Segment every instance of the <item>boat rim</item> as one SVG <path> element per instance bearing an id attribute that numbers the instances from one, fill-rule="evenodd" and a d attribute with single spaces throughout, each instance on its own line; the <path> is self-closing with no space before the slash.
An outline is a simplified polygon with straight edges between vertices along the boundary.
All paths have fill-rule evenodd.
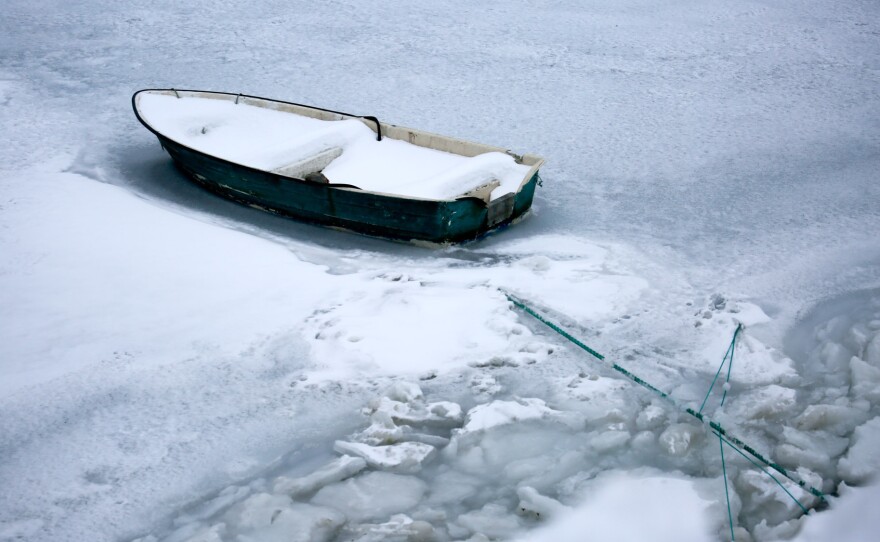
<path id="1" fill-rule="evenodd" d="M 272 172 L 229 160 L 194 148 L 164 134 L 152 126 L 140 113 L 138 99 L 143 93 L 172 93 L 181 99 L 180 93 L 203 94 L 237 98 L 235 104 L 242 98 L 265 101 L 308 109 L 342 116 L 351 119 L 372 120 L 377 126 L 377 134 L 381 135 L 381 126 L 413 131 L 428 136 L 480 146 L 511 155 L 514 159 L 528 157 L 535 162 L 524 177 L 514 194 L 518 194 L 528 182 L 530 182 L 544 163 L 544 158 L 531 154 L 515 155 L 507 149 L 478 143 L 388 123 L 380 123 L 376 117 L 367 115 L 356 115 L 314 106 L 281 100 L 240 93 L 170 88 L 147 88 L 136 91 L 131 98 L 133 110 L 138 121 L 154 135 L 172 141 L 177 145 L 193 152 L 201 154 L 231 165 L 256 172 L 272 174 Z M 450 198 L 424 198 L 400 194 L 367 190 L 350 184 L 326 183 L 321 186 L 409 200 L 439 202 L 452 202 L 470 199 L 480 201 L 488 207 L 491 203 L 481 198 L 463 195 Z M 284 177 L 292 180 L 307 183 L 312 181 L 291 177 Z"/>

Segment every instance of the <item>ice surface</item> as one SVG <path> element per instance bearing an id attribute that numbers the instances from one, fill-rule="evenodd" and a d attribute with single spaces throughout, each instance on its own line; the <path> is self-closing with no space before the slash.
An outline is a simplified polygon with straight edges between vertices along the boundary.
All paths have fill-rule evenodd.
<path id="1" fill-rule="evenodd" d="M 702 434 L 702 428 L 691 424 L 674 424 L 667 427 L 660 435 L 659 442 L 663 450 L 667 453 L 673 456 L 682 456 L 688 453 L 693 446 L 695 440 L 699 439 Z"/>
<path id="2" fill-rule="evenodd" d="M 312 503 L 342 510 L 350 519 L 361 520 L 380 518 L 407 511 L 417 505 L 428 489 L 426 483 L 416 477 L 384 472 L 369 472 L 358 477 L 324 487 L 312 499 Z"/>
<path id="3" fill-rule="evenodd" d="M 403 514 L 397 514 L 391 516 L 389 521 L 377 524 L 363 524 L 354 530 L 356 542 L 381 542 L 387 540 L 404 540 L 408 542 L 429 542 L 436 539 L 434 528 L 428 522 L 415 520 Z"/>
<path id="4" fill-rule="evenodd" d="M 289 497 L 275 496 L 267 494 L 257 494 L 229 510 L 224 516 L 225 524 L 235 535 L 235 539 L 242 542 L 322 542 L 330 539 L 344 522 L 345 516 L 329 508 L 291 502 Z"/>
<path id="5" fill-rule="evenodd" d="M 518 190 L 530 167 L 515 163 L 511 156 L 496 151 L 472 157 L 465 157 L 386 138 L 378 142 L 373 132 L 358 120 L 326 121 L 230 101 L 195 97 L 178 97 L 158 94 L 142 94 L 139 99 L 139 111 L 149 125 L 173 140 L 205 153 L 258 169 L 273 170 L 301 161 L 332 148 L 342 149 L 342 154 L 322 171 L 333 183 L 352 184 L 362 189 L 424 198 L 443 199 L 453 198 L 496 179 L 501 184 L 492 191 L 492 199 Z"/>
<path id="6" fill-rule="evenodd" d="M 658 520 L 650 539 L 723 539 L 728 536 L 717 440 L 698 436 L 681 457 L 667 453 L 659 436 L 685 418 L 512 307 L 498 287 L 524 297 L 595 349 L 689 405 L 700 405 L 738 321 L 746 323 L 723 408 L 718 388 L 705 407 L 739 436 L 832 496 L 830 509 L 796 520 L 799 508 L 734 452 L 726 455 L 738 540 L 874 538 L 876 488 L 840 486 L 843 475 L 871 479 L 868 431 L 855 429 L 879 416 L 875 371 L 880 365 L 880 216 L 877 211 L 878 5 L 869 2 L 685 3 L 659 2 L 493 3 L 310 4 L 306 10 L 251 3 L 28 2 L 8 0 L 0 18 L 0 129 L 7 135 L 0 154 L 0 538 L 34 541 L 236 539 L 242 515 L 225 515 L 255 494 L 254 518 L 278 511 L 300 527 L 344 516 L 336 539 L 487 539 L 477 528 L 522 538 L 545 521 L 519 510 L 523 488 L 578 512 L 557 514 L 560 522 L 592 518 L 622 539 L 645 539 L 628 512 Z M 382 120 L 536 152 L 549 158 L 531 216 L 506 232 L 463 247 L 431 252 L 297 224 L 221 200 L 186 182 L 149 134 L 132 118 L 129 96 L 143 86 L 228 89 L 380 116 Z M 334 460 L 333 441 L 358 441 L 379 424 L 373 438 L 436 445 L 441 451 L 413 477 L 365 470 L 317 483 L 333 510 L 280 491 L 285 480 L 307 481 Z M 449 439 L 474 406 L 538 398 L 559 414 L 497 425 L 453 446 Z M 638 479 L 646 466 L 652 477 L 675 480 L 667 492 L 649 481 L 601 480 L 608 471 Z M 417 381 L 424 398 L 385 392 L 396 383 Z M 266 160 L 287 151 L 284 144 L 249 149 Z M 407 407 L 373 412 L 383 398 Z M 409 163 L 399 177 L 413 179 L 422 164 Z M 222 136 L 219 125 L 198 136 Z M 360 487 L 371 501 L 353 498 Z"/>
<path id="7" fill-rule="evenodd" d="M 344 455 L 343 456 L 327 464 L 315 471 L 305 476 L 293 479 L 281 476 L 274 481 L 273 492 L 288 494 L 294 497 L 306 496 L 331 483 L 339 482 L 360 472 L 368 465 L 363 458 Z"/>
<path id="8" fill-rule="evenodd" d="M 520 521 L 503 505 L 490 503 L 477 510 L 463 514 L 457 518 L 456 523 L 471 533 L 484 536 L 490 539 L 508 538 L 522 528 Z"/>

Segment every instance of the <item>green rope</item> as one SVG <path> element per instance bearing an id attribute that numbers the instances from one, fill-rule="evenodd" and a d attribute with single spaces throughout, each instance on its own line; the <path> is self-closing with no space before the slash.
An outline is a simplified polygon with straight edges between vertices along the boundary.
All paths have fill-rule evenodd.
<path id="1" fill-rule="evenodd" d="M 730 356 L 724 389 L 724 392 L 720 404 L 723 407 L 728 391 L 730 378 L 734 356 L 735 348 L 735 344 L 737 336 L 742 329 L 743 325 L 739 322 L 735 331 L 729 348 Z"/>
<path id="2" fill-rule="evenodd" d="M 753 465 L 758 468 L 772 479 L 798 505 L 805 514 L 809 513 L 807 509 L 788 490 L 780 481 L 769 472 L 750 458 L 741 452 L 736 447 L 730 446 L 748 460 Z M 716 379 L 721 370 L 728 355 L 730 356 L 725 384 L 729 383 L 735 348 L 735 342 L 738 334 L 742 328 L 742 324 L 738 324 L 728 350 L 716 375 Z M 725 441 L 720 434 L 716 433 L 718 435 L 721 448 L 721 453 L 722 467 L 724 472 L 725 490 L 727 498 L 728 508 L 728 513 L 730 518 L 730 510 L 729 495 L 727 495 L 727 481 L 726 470 L 723 447 Z M 721 400 L 722 407 L 727 395 L 727 388 L 725 390 Z M 733 538 L 733 524 L 731 519 L 731 533 Z M 715 382 L 714 379 L 709 391 L 710 393 Z M 703 404 L 705 405 L 705 398 Z M 707 393 L 707 399 L 709 394 Z"/>
<path id="3" fill-rule="evenodd" d="M 516 306 L 546 325 L 570 341 L 600 360 L 605 360 L 604 356 L 595 351 L 558 326 L 552 322 L 544 318 L 538 313 L 526 305 L 524 302 L 502 290 L 506 297 L 510 301 Z"/>
<path id="4" fill-rule="evenodd" d="M 736 329 L 732 340 L 713 379 L 698 412 L 702 412 L 705 406 L 717 380 L 729 355 L 730 357 L 730 362 L 727 377 L 727 382 L 729 382 L 733 359 L 733 351 L 737 335 L 742 327 L 740 323 Z M 721 403 L 723 406 L 724 398 L 726 395 L 727 391 L 725 390 Z"/>
<path id="5" fill-rule="evenodd" d="M 671 404 L 676 408 L 696 418 L 701 422 L 706 424 L 720 436 L 726 436 L 728 444 L 734 448 L 739 447 L 763 464 L 778 472 L 788 479 L 820 499 L 826 500 L 824 493 L 792 475 L 783 467 L 774 462 L 767 459 L 754 449 L 736 437 L 728 433 L 723 427 L 692 408 L 679 405 L 675 399 L 617 364 L 612 364 L 611 368 L 638 384 L 653 392 Z M 513 304 L 546 325 L 571 342 L 600 360 L 605 360 L 604 356 L 592 349 L 552 322 L 541 316 L 522 300 L 503 290 L 499 289 L 506 297 Z"/>
<path id="6" fill-rule="evenodd" d="M 729 492 L 728 487 L 728 483 L 724 453 L 723 440 L 719 434 L 719 443 L 723 473 L 728 515 L 731 535 L 731 542 L 735 541 L 734 527 L 733 518 L 731 510 Z"/>
<path id="7" fill-rule="evenodd" d="M 734 446 L 720 435 L 721 434 L 716 433 L 722 441 L 730 446 L 734 450 L 747 460 L 754 466 L 759 469 L 772 479 L 800 508 L 805 514 L 809 514 L 809 510 L 786 488 L 783 483 L 761 465 L 756 462 L 750 457 L 745 454 L 735 446 Z M 722 459 L 723 457 L 723 451 L 722 453 Z"/>

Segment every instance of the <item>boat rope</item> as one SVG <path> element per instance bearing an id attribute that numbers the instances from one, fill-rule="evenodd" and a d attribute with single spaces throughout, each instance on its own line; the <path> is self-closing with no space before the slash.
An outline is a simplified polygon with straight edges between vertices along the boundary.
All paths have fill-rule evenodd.
<path id="1" fill-rule="evenodd" d="M 747 460 L 754 466 L 763 472 L 768 476 L 793 500 L 805 514 L 809 514 L 809 510 L 784 486 L 781 481 L 765 468 L 725 439 L 720 434 L 716 432 L 715 433 L 721 440 L 725 444 L 729 446 Z"/>
<path id="2" fill-rule="evenodd" d="M 681 405 L 669 394 L 652 385 L 616 363 L 612 363 L 611 368 L 665 400 L 679 410 L 692 416 L 702 423 L 706 424 L 721 437 L 726 437 L 725 441 L 742 455 L 747 453 L 762 464 L 776 471 L 808 492 L 824 501 L 826 500 L 824 493 L 806 482 L 780 465 L 766 458 L 756 450 L 738 438 L 730 434 L 718 423 L 692 408 Z M 519 298 L 500 288 L 498 289 L 514 305 L 550 328 L 577 346 L 603 362 L 605 357 L 579 340 L 550 320 L 544 317 Z"/>
<path id="3" fill-rule="evenodd" d="M 726 353 L 725 354 L 706 395 L 700 409 L 701 412 L 706 402 L 714 387 L 716 381 L 725 363 L 729 359 L 728 369 L 725 382 L 724 389 L 720 405 L 723 407 L 729 388 L 729 384 L 737 336 L 743 328 L 740 322 L 735 330 L 733 337 Z M 733 519 L 730 510 L 730 500 L 728 488 L 725 459 L 723 449 L 725 440 L 718 433 L 714 433 L 719 437 L 719 442 L 721 449 L 721 457 L 729 519 L 731 523 L 731 535 L 733 541 Z M 803 505 L 778 479 L 765 469 L 756 463 L 750 458 L 743 454 L 745 458 L 776 482 L 782 489 L 798 506 L 806 515 L 809 511 Z"/>
<path id="4" fill-rule="evenodd" d="M 725 493 L 729 523 L 731 535 L 731 542 L 735 542 L 734 523 L 731 508 L 726 467 L 724 455 L 724 443 L 722 438 L 719 434 L 719 445 L 720 449 L 724 483 Z"/>
<path id="5" fill-rule="evenodd" d="M 730 344 L 715 375 L 698 412 L 702 413 L 704 407 L 724 366 L 725 362 L 729 359 L 728 371 L 726 376 L 726 380 L 720 406 L 723 406 L 729 387 L 729 383 L 733 360 L 736 339 L 742 328 L 742 324 L 740 322 L 737 326 Z"/>
<path id="6" fill-rule="evenodd" d="M 736 340 L 742 328 L 742 324 L 738 323 L 729 346 L 723 357 L 721 362 L 698 412 L 702 413 L 703 408 L 704 408 L 722 370 L 729 357 L 728 370 L 725 381 L 723 393 L 720 406 L 723 406 L 728 391 Z M 722 438 L 719 434 L 715 433 L 719 439 L 720 454 L 726 501 L 731 537 L 731 542 L 735 542 L 734 521 L 731 508 L 726 462 L 724 452 L 724 442 Z"/>

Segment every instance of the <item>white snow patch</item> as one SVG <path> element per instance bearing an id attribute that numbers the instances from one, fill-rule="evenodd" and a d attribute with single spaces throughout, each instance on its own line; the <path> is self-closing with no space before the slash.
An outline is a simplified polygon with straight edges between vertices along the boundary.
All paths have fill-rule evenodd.
<path id="1" fill-rule="evenodd" d="M 613 378 L 594 375 L 586 375 L 573 378 L 566 388 L 567 393 L 583 402 L 579 409 L 589 423 L 618 422 L 627 418 L 626 412 L 630 405 L 626 392 L 632 388 L 631 384 L 621 378 Z M 655 416 L 660 414 L 652 410 L 648 415 Z"/>
<path id="2" fill-rule="evenodd" d="M 413 281 L 391 283 L 378 281 L 363 290 L 356 291 L 338 304 L 316 314 L 307 320 L 303 331 L 312 346 L 313 356 L 323 362 L 324 367 L 310 376 L 315 379 L 339 379 L 357 373 L 401 376 L 422 374 L 430 370 L 446 373 L 495 356 L 531 335 L 517 320 L 517 314 L 509 310 L 506 299 L 496 291 L 463 287 L 432 287 Z"/>
<path id="3" fill-rule="evenodd" d="M 877 503 L 880 498 L 880 485 L 853 488 L 841 483 L 840 498 L 831 498 L 831 509 L 802 518 L 799 522 L 804 527 L 791 542 L 826 542 L 832 540 L 870 541 L 875 540 L 880 529 L 880 516 L 876 513 Z"/>
<path id="4" fill-rule="evenodd" d="M 741 323 L 747 327 L 769 322 L 771 321 L 770 317 L 758 306 L 752 303 L 738 301 L 732 307 L 735 312 L 733 316 L 733 321 Z"/>
<path id="5" fill-rule="evenodd" d="M 499 426 L 529 420 L 540 419 L 558 414 L 556 410 L 549 408 L 543 400 L 535 398 L 524 398 L 512 401 L 499 400 L 476 406 L 467 413 L 464 426 L 455 432 L 456 436 L 463 436 L 485 431 Z"/>
<path id="6" fill-rule="evenodd" d="M 713 521 L 707 511 L 714 502 L 705 499 L 692 480 L 681 476 L 655 474 L 651 475 L 641 475 L 634 473 L 610 472 L 601 476 L 591 483 L 585 499 L 571 513 L 565 514 L 549 525 L 517 538 L 520 542 L 536 542 L 550 540 L 557 542 L 580 542 L 588 535 L 590 539 L 629 542 L 648 540 L 658 542 L 702 542 L 713 539 Z"/>
<path id="7" fill-rule="evenodd" d="M 732 370 L 730 380 L 735 383 L 746 384 L 751 386 L 776 384 L 785 385 L 796 378 L 796 373 L 792 360 L 784 355 L 776 349 L 765 344 L 749 332 L 739 334 L 736 344 Z M 718 332 L 718 326 L 713 326 L 708 332 L 712 334 L 709 344 L 703 352 L 702 357 L 705 370 L 714 372 L 717 368 L 729 346 L 735 327 L 732 323 L 719 323 L 730 334 Z"/>
<path id="8" fill-rule="evenodd" d="M 414 473 L 420 471 L 424 463 L 430 460 L 436 453 L 435 446 L 418 442 L 406 442 L 394 444 L 373 446 L 368 444 L 337 441 L 334 445 L 334 450 L 343 454 L 349 454 L 363 458 L 371 468 L 404 473 Z"/>

